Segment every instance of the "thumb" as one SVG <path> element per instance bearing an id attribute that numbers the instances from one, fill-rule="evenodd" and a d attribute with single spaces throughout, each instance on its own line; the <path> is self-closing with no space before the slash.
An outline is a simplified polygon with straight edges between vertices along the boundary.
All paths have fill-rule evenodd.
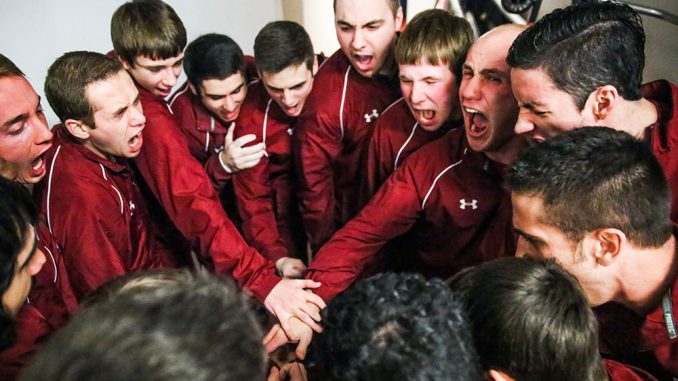
<path id="1" fill-rule="evenodd" d="M 225 137 L 224 144 L 225 147 L 229 146 L 233 141 L 233 136 L 235 125 L 234 121 L 233 123 L 232 121 L 227 131 L 227 133 Z"/>

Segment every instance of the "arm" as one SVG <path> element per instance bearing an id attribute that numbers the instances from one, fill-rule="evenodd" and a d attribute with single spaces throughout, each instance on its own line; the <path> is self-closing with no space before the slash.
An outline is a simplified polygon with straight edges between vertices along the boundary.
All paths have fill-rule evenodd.
<path id="1" fill-rule="evenodd" d="M 308 112 L 299 118 L 294 136 L 295 140 L 295 157 L 299 180 L 300 209 L 304 225 L 313 253 L 317 251 L 331 236 L 336 230 L 336 203 L 334 191 L 334 164 L 341 154 L 342 144 L 339 128 L 326 117 L 319 113 Z"/>
<path id="2" fill-rule="evenodd" d="M 392 149 L 381 149 L 387 138 L 384 130 L 388 128 L 384 122 L 387 119 L 383 117 L 376 120 L 376 124 L 371 135 L 368 140 L 368 144 L 365 156 L 364 169 L 365 167 L 365 175 L 362 182 L 360 192 L 360 206 L 362 207 L 367 204 L 370 200 L 377 192 L 383 183 L 393 171 L 392 165 L 393 161 Z"/>
<path id="3" fill-rule="evenodd" d="M 384 184 L 364 209 L 333 236 L 331 240 L 319 251 L 316 257 L 309 267 L 307 277 L 323 284 L 315 292 L 327 301 L 348 287 L 358 278 L 367 264 L 374 259 L 375 254 L 390 240 L 407 232 L 414 224 L 419 216 L 420 202 L 415 185 L 413 175 L 408 166 L 396 171 Z"/>

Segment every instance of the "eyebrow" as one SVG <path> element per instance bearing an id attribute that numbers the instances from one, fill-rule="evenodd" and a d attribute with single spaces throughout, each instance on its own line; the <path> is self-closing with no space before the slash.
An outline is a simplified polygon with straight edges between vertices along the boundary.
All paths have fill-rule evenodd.
<path id="1" fill-rule="evenodd" d="M 184 58 L 182 58 L 178 60 L 170 65 L 144 65 L 137 62 L 136 64 L 141 67 L 147 69 L 151 70 L 156 69 L 160 69 L 164 68 L 168 66 L 172 66 L 172 67 L 183 63 Z"/>
<path id="2" fill-rule="evenodd" d="M 504 79 L 504 78 L 508 78 L 507 77 L 506 73 L 501 71 L 497 69 L 489 68 L 491 69 L 484 69 L 479 72 L 483 75 L 492 75 L 500 77 Z"/>
<path id="3" fill-rule="evenodd" d="M 519 106 L 520 107 L 534 111 L 535 109 L 540 107 L 544 107 L 543 105 L 537 102 L 533 101 L 527 101 L 529 102 L 520 103 Z"/>
<path id="4" fill-rule="evenodd" d="M 289 87 L 290 89 L 295 88 L 304 84 L 308 81 L 306 80 L 304 80 Z M 284 89 L 283 88 L 279 88 L 272 86 L 268 86 L 271 90 L 276 91 L 284 91 Z"/>
<path id="5" fill-rule="evenodd" d="M 369 21 L 359 27 L 366 27 L 372 24 L 384 23 L 383 22 L 385 21 L 382 19 L 377 19 Z M 337 20 L 336 23 L 341 25 L 343 26 L 347 26 L 353 28 L 357 26 L 344 20 Z"/>
<path id="6" fill-rule="evenodd" d="M 519 235 L 523 237 L 532 243 L 545 244 L 545 243 L 546 242 L 539 238 L 529 234 L 519 229 L 514 227 L 514 231 Z"/>
<path id="7" fill-rule="evenodd" d="M 3 130 L 5 130 L 14 124 L 18 122 L 23 121 L 28 119 L 29 115 L 28 113 L 22 113 L 4 122 L 0 128 Z M 38 96 L 37 103 L 35 109 L 37 110 L 41 105 L 41 96 Z"/>

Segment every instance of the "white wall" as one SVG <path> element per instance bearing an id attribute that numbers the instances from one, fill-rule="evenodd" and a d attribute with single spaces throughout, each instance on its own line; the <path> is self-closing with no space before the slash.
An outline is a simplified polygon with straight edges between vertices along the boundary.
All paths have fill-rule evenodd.
<path id="1" fill-rule="evenodd" d="M 0 0 L 0 52 L 10 58 L 27 76 L 38 93 L 42 95 L 45 75 L 50 64 L 63 53 L 75 50 L 90 50 L 105 53 L 112 49 L 110 38 L 110 19 L 114 11 L 126 1 L 120 0 L 30 0 L 26 1 L 12 0 Z M 282 18 L 281 0 L 167 0 L 182 20 L 187 30 L 189 42 L 200 35 L 211 32 L 227 34 L 240 44 L 245 54 L 252 54 L 254 39 L 259 30 L 267 23 Z M 55 124 L 57 119 L 44 99 L 43 103 L 50 125 Z"/>

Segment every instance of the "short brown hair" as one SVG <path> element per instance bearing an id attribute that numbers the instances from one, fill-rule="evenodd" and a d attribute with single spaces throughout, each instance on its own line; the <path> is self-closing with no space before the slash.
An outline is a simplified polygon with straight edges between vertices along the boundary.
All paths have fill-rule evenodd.
<path id="1" fill-rule="evenodd" d="M 159 0 L 134 0 L 120 6 L 113 15 L 111 22 L 111 38 L 116 55 L 131 65 L 135 66 L 135 59 L 139 56 L 145 56 L 155 59 L 166 59 L 174 57 L 180 54 L 187 44 L 186 30 L 181 20 L 172 8 L 167 4 Z"/>
<path id="2" fill-rule="evenodd" d="M 463 18 L 457 17 L 446 11 L 438 9 L 430 9 L 417 14 L 410 22 L 398 40 L 395 49 L 395 57 L 398 64 L 418 64 L 425 58 L 431 65 L 442 64 L 448 64 L 458 80 L 461 75 L 461 69 L 469 49 L 473 42 L 473 32 L 469 23 Z"/>
<path id="3" fill-rule="evenodd" d="M 385 0 L 389 3 L 388 4 L 391 9 L 394 16 L 395 17 L 399 8 L 401 7 L 400 0 Z M 336 4 L 337 0 L 333 0 L 333 8 L 336 13 Z"/>
<path id="4" fill-rule="evenodd" d="M 0 78 L 4 77 L 15 76 L 24 76 L 24 73 L 8 58 L 0 53 Z"/>
<path id="5" fill-rule="evenodd" d="M 45 91 L 46 97 L 51 107 L 62 122 L 68 119 L 79 120 L 91 127 L 94 127 L 92 106 L 86 96 L 86 87 L 91 83 L 107 79 L 124 69 L 121 63 L 114 59 L 99 53 L 84 51 L 76 51 L 67 53 L 57 59 L 49 68 L 45 82 Z"/>

